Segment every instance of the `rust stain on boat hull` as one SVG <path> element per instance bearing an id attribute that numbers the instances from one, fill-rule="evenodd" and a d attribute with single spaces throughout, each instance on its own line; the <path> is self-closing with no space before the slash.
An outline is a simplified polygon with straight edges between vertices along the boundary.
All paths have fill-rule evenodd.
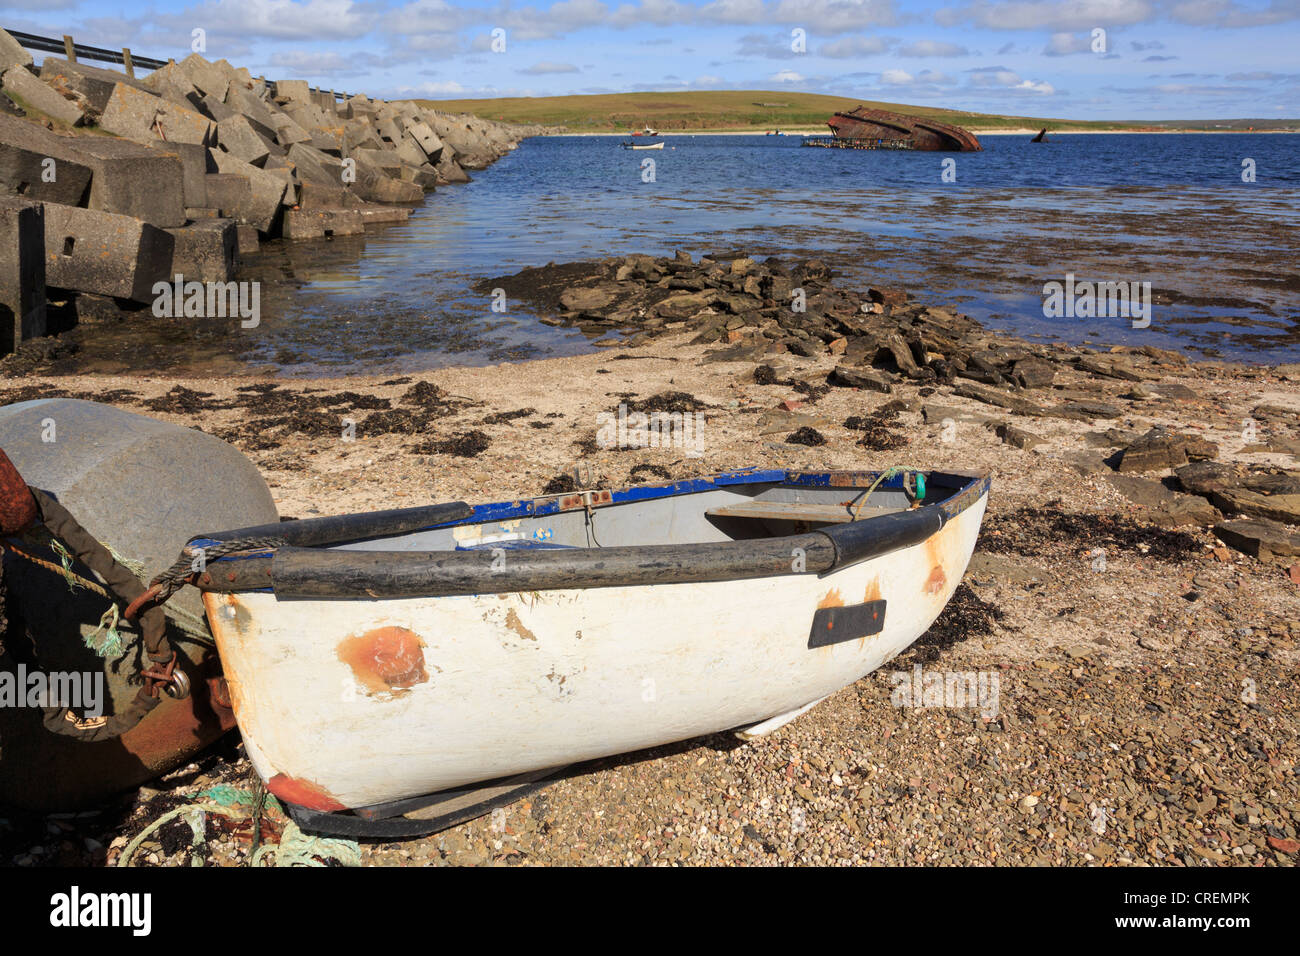
<path id="1" fill-rule="evenodd" d="M 368 631 L 360 635 L 348 637 L 339 644 L 337 650 L 338 658 L 349 666 L 358 682 L 368 694 L 390 694 L 408 690 L 414 685 L 428 680 L 423 651 L 423 642 L 418 635 L 406 628 L 394 626 L 387 626 Z"/>

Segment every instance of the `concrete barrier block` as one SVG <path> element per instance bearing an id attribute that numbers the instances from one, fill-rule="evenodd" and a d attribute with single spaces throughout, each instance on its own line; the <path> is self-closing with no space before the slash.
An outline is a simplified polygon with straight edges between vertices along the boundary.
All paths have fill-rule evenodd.
<path id="1" fill-rule="evenodd" d="M 414 140 L 404 135 L 393 148 L 403 164 L 417 167 L 429 161 L 426 154 Z"/>
<path id="2" fill-rule="evenodd" d="M 47 287 L 112 296 L 142 302 L 152 301 L 152 285 L 166 278 L 172 257 L 173 241 L 170 235 L 137 218 L 75 207 L 48 203 L 44 205 L 45 221 L 45 270 Z"/>
<path id="3" fill-rule="evenodd" d="M 187 219 L 192 222 L 207 219 L 223 218 L 220 209 L 215 207 L 190 207 L 186 206 L 185 211 Z"/>
<path id="4" fill-rule="evenodd" d="M 33 64 L 33 59 L 26 49 L 6 31 L 0 28 L 0 73 L 14 66 L 29 67 Z"/>
<path id="5" fill-rule="evenodd" d="M 219 101 L 224 101 L 229 85 L 229 78 L 220 67 L 208 61 L 197 53 L 192 53 L 178 63 L 179 68 L 185 73 L 194 87 L 204 94 L 211 95 Z"/>
<path id="6" fill-rule="evenodd" d="M 265 101 L 248 89 L 232 83 L 227 93 L 225 104 L 236 112 L 243 115 L 260 134 L 268 138 L 275 138 L 277 128 L 276 115 L 282 115 L 267 105 Z"/>
<path id="7" fill-rule="evenodd" d="M 334 186 L 311 182 L 301 184 L 298 190 L 298 205 L 303 209 L 340 208 L 348 204 L 351 194 L 343 185 Z"/>
<path id="8" fill-rule="evenodd" d="M 293 163 L 300 183 L 312 182 L 327 186 L 345 186 L 342 176 L 344 167 L 341 161 L 305 143 L 297 143 L 289 147 L 287 155 L 288 160 Z"/>
<path id="9" fill-rule="evenodd" d="M 44 202 L 56 202 L 141 218 L 165 228 L 184 224 L 183 165 L 176 152 L 185 148 L 177 144 L 159 149 L 112 137 L 59 135 L 29 121 L 0 116 L 0 190 Z"/>
<path id="10" fill-rule="evenodd" d="M 117 83 L 125 83 L 142 89 L 147 87 L 143 82 L 131 79 L 122 72 L 93 66 L 80 62 L 70 62 L 62 58 L 46 56 L 41 64 L 40 79 L 58 92 L 70 91 L 82 94 L 89 107 L 97 113 L 102 113 Z"/>
<path id="11" fill-rule="evenodd" d="M 174 62 L 169 63 L 151 73 L 141 81 L 141 85 L 149 91 L 163 98 L 181 105 L 192 104 L 202 99 L 203 94 L 199 92 L 192 82 L 187 72 Z"/>
<path id="12" fill-rule="evenodd" d="M 390 206 L 371 204 L 364 204 L 355 208 L 365 224 L 384 224 L 406 222 L 411 212 L 410 208 L 403 206 Z"/>
<path id="13" fill-rule="evenodd" d="M 405 131 L 407 136 L 411 138 L 418 145 L 430 162 L 436 164 L 443 149 L 443 143 L 436 133 L 426 124 L 422 122 L 417 122 L 407 125 Z"/>
<path id="14" fill-rule="evenodd" d="M 227 153 L 250 164 L 258 165 L 266 160 L 271 153 L 267 143 L 254 129 L 244 116 L 232 112 L 229 117 L 218 122 L 217 127 L 218 145 Z"/>
<path id="15" fill-rule="evenodd" d="M 239 258 L 255 254 L 260 250 L 260 238 L 256 227 L 246 224 L 236 224 L 237 246 L 237 251 Z"/>
<path id="16" fill-rule="evenodd" d="M 181 163 L 182 173 L 182 194 L 184 207 L 203 207 L 208 205 L 206 186 L 206 174 L 218 171 L 216 165 L 210 160 L 207 147 L 196 144 L 173 143 L 161 148 L 177 156 Z M 171 226 L 176 224 L 168 222 L 164 225 Z"/>
<path id="17" fill-rule="evenodd" d="M 138 142 L 151 143 L 161 139 L 170 142 L 195 143 L 208 146 L 212 144 L 216 124 L 197 111 L 120 83 L 115 89 L 100 120 L 101 127 L 120 136 Z"/>
<path id="18" fill-rule="evenodd" d="M 13 66 L 6 70 L 0 78 L 0 83 L 6 96 L 25 109 L 36 110 L 61 123 L 71 126 L 79 125 L 83 119 L 83 112 L 74 100 L 66 98 L 38 78 L 25 67 Z"/>
<path id="19" fill-rule="evenodd" d="M 6 251 L 0 258 L 0 357 L 13 352 L 24 340 L 46 335 L 45 242 L 45 224 L 43 207 L 37 202 L 26 201 L 0 194 L 0 247 Z"/>
<path id="20" fill-rule="evenodd" d="M 84 136 L 71 139 L 93 170 L 87 205 L 91 209 L 139 218 L 161 228 L 178 226 L 184 223 L 185 189 L 185 155 L 192 155 L 184 143 L 157 143 L 156 147 L 100 136 Z"/>
<path id="21" fill-rule="evenodd" d="M 278 217 L 286 189 L 285 181 L 273 174 L 258 168 L 224 152 L 213 150 L 209 152 L 220 173 L 241 175 L 249 181 L 250 195 L 247 205 L 233 211 L 232 218 L 255 226 L 263 233 L 270 232 Z"/>
<path id="22" fill-rule="evenodd" d="M 291 80 L 278 80 L 276 84 L 276 101 L 286 103 L 311 104 L 311 99 L 310 89 L 307 81 Z"/>
<path id="23" fill-rule="evenodd" d="M 402 181 L 414 183 L 426 192 L 433 191 L 438 183 L 438 175 L 436 169 L 426 162 L 419 166 L 415 166 L 403 163 L 399 177 Z"/>
<path id="24" fill-rule="evenodd" d="M 187 280 L 206 282 L 227 282 L 233 277 L 237 264 L 238 246 L 236 225 L 233 220 L 225 218 L 212 218 L 198 221 L 182 227 L 165 230 L 173 237 L 173 256 L 169 273 L 173 276 L 180 274 Z"/>
<path id="25" fill-rule="evenodd" d="M 83 202 L 90 184 L 93 169 L 85 162 L 74 158 L 64 144 L 66 140 L 33 122 L 0 114 L 0 194 L 10 194 L 21 199 L 40 202 L 55 202 L 78 206 Z"/>
<path id="26" fill-rule="evenodd" d="M 276 116 L 275 138 L 278 143 L 287 149 L 295 144 L 303 143 L 310 144 L 312 139 L 311 134 L 288 115 L 281 113 Z"/>
<path id="27" fill-rule="evenodd" d="M 330 238 L 336 236 L 364 234 L 364 224 L 361 214 L 355 209 L 295 209 L 286 214 L 283 232 L 284 238 L 292 240 Z"/>
<path id="28" fill-rule="evenodd" d="M 210 173 L 205 176 L 205 186 L 209 206 L 218 209 L 222 216 L 238 220 L 237 212 L 250 208 L 252 201 L 252 188 L 248 178 L 236 174 Z"/>

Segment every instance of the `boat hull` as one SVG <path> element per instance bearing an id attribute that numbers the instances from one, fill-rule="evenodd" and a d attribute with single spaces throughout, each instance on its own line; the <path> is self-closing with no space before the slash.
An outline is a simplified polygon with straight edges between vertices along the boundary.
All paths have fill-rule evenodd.
<path id="1" fill-rule="evenodd" d="M 284 598 L 268 591 L 203 595 L 250 760 L 277 797 L 313 810 L 330 811 L 366 807 L 500 777 L 621 753 L 765 721 L 824 697 L 879 667 L 914 642 L 940 613 L 959 583 L 972 553 L 986 503 L 986 490 L 925 540 L 821 575 L 787 575 L 754 579 L 365 600 Z M 877 609 L 884 615 L 877 632 L 855 637 L 850 622 Z M 830 616 L 841 622 L 841 634 L 814 634 Z"/>

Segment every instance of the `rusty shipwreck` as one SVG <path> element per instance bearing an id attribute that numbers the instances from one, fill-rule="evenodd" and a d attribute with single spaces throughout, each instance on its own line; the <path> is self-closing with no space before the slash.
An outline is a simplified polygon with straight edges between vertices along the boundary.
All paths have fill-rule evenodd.
<path id="1" fill-rule="evenodd" d="M 982 146 L 974 134 L 960 127 L 926 118 L 859 106 L 851 111 L 835 113 L 827 122 L 832 135 L 804 137 L 803 145 L 830 148 L 914 150 L 919 151 L 982 151 Z"/>

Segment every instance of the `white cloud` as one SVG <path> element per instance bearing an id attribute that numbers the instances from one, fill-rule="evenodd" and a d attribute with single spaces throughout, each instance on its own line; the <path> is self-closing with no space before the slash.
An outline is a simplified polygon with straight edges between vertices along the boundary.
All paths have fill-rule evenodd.
<path id="1" fill-rule="evenodd" d="M 844 59 L 882 54 L 887 51 L 892 41 L 876 36 L 847 36 L 822 45 L 817 52 L 821 55 L 827 57 Z"/>
<path id="2" fill-rule="evenodd" d="M 531 75 L 569 74 L 582 72 L 575 64 L 543 61 L 535 63 L 531 66 L 516 72 Z"/>
<path id="3" fill-rule="evenodd" d="M 769 79 L 779 83 L 803 83 L 805 78 L 800 74 L 791 70 L 782 70 L 770 75 Z"/>
<path id="4" fill-rule="evenodd" d="M 886 84 L 895 86 L 910 85 L 914 82 L 914 76 L 906 71 L 899 69 L 890 69 L 882 72 L 881 77 L 881 81 Z"/>
<path id="5" fill-rule="evenodd" d="M 913 57 L 952 57 L 969 55 L 969 51 L 961 45 L 942 41 L 922 40 L 907 44 L 900 48 L 899 53 L 904 56 Z"/>

